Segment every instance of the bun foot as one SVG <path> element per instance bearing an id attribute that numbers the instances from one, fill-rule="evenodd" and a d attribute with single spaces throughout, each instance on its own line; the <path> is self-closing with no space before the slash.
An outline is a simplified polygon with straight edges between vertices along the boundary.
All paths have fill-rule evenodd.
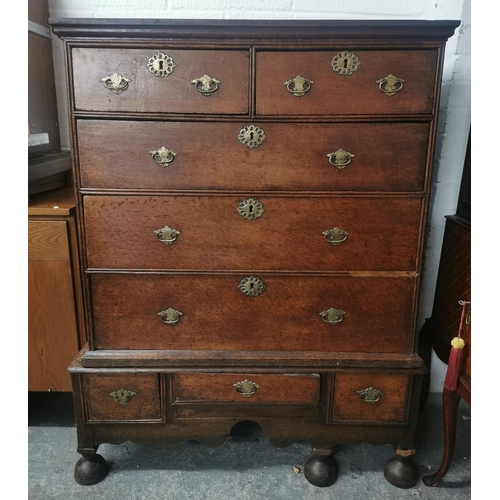
<path id="1" fill-rule="evenodd" d="M 326 456 L 316 455 L 312 455 L 306 463 L 304 467 L 304 475 L 310 484 L 320 487 L 326 487 L 331 485 L 335 482 L 337 475 L 337 469 L 331 455 Z"/>
<path id="2" fill-rule="evenodd" d="M 98 454 L 93 454 L 89 455 L 83 455 L 81 459 L 76 463 L 74 471 L 74 478 L 77 483 L 81 485 L 93 485 L 105 478 L 108 472 L 108 467 L 104 458 Z"/>
<path id="3" fill-rule="evenodd" d="M 384 475 L 386 480 L 393 485 L 402 489 L 409 489 L 416 485 L 419 476 L 418 473 L 418 468 L 411 457 L 405 457 L 397 456 L 388 461 L 384 469 Z"/>

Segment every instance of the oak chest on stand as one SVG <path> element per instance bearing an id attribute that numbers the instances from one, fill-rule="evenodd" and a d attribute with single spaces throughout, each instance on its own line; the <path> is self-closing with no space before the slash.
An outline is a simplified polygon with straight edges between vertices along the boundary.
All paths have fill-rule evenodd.
<path id="1" fill-rule="evenodd" d="M 332 484 L 337 474 L 330 450 L 336 443 L 390 443 L 397 453 L 384 469 L 387 480 L 404 489 L 417 483 L 417 466 L 411 461 L 423 367 L 416 351 L 415 325 L 424 233 L 445 43 L 459 23 L 454 21 L 209 21 L 52 19 L 53 31 L 65 41 L 82 264 L 85 279 L 87 345 L 70 366 L 78 425 L 78 452 L 83 454 L 74 471 L 79 484 L 94 484 L 106 476 L 106 463 L 96 450 L 101 443 L 161 443 L 171 447 L 191 438 L 210 446 L 220 445 L 237 421 L 257 421 L 275 446 L 286 446 L 297 440 L 310 440 L 314 453 L 305 466 L 305 477 L 318 487 Z"/>

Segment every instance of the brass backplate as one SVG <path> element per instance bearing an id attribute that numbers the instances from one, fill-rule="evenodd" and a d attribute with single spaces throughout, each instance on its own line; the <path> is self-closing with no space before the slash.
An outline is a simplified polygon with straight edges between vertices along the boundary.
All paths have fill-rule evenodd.
<path id="1" fill-rule="evenodd" d="M 155 76 L 161 78 L 168 76 L 173 72 L 176 65 L 172 58 L 168 55 L 161 52 L 159 52 L 149 58 L 147 65 L 148 70 Z"/>
<path id="2" fill-rule="evenodd" d="M 123 388 L 120 388 L 120 389 L 113 392 L 109 393 L 109 396 L 113 397 L 122 407 L 125 407 L 134 395 L 136 395 L 136 392 L 130 391 Z"/>
<path id="3" fill-rule="evenodd" d="M 263 143 L 266 138 L 266 136 L 263 129 L 253 125 L 249 125 L 242 128 L 239 133 L 237 137 L 240 143 L 251 149 L 259 146 Z"/>
<path id="4" fill-rule="evenodd" d="M 256 199 L 250 198 L 251 199 L 244 200 L 240 203 L 236 209 L 239 215 L 248 220 L 254 220 L 261 217 L 265 210 L 265 209 L 262 203 Z"/>
<path id="5" fill-rule="evenodd" d="M 238 289 L 244 294 L 248 296 L 257 296 L 264 292 L 265 288 L 264 282 L 260 279 L 254 276 L 250 276 L 243 279 L 238 286 Z"/>
<path id="6" fill-rule="evenodd" d="M 349 76 L 353 74 L 358 68 L 360 64 L 359 57 L 355 54 L 351 52 L 343 51 L 334 56 L 330 64 L 334 72 L 342 76 Z"/>

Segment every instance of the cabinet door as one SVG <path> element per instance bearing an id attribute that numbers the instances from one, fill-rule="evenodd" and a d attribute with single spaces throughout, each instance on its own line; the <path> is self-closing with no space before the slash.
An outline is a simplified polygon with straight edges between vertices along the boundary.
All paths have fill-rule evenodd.
<path id="1" fill-rule="evenodd" d="M 28 380 L 28 391 L 71 391 L 71 382 L 67 367 L 78 352 L 78 342 L 73 281 L 68 239 L 67 222 L 63 220 L 54 221 L 29 221 L 28 226 Z"/>

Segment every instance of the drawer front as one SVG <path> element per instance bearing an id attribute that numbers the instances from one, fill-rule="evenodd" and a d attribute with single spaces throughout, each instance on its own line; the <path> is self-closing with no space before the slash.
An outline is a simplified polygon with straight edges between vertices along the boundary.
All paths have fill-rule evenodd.
<path id="1" fill-rule="evenodd" d="M 422 190 L 426 160 L 429 126 L 425 123 L 374 124 L 338 124 L 252 123 L 264 131 L 266 138 L 259 147 L 249 148 L 238 141 L 239 130 L 253 122 L 231 123 L 199 123 L 107 121 L 78 120 L 79 158 L 82 188 L 135 189 L 173 189 L 206 190 L 213 189 L 236 190 L 298 190 L 417 191 Z M 163 147 L 177 154 L 166 159 L 165 167 L 156 163 L 150 153 Z M 355 156 L 343 156 L 341 149 Z"/>
<path id="2" fill-rule="evenodd" d="M 318 374 L 308 375 L 287 374 L 285 375 L 245 374 L 181 373 L 175 375 L 174 386 L 174 403 L 243 403 L 247 404 L 260 403 L 301 404 L 320 404 L 320 378 Z"/>
<path id="3" fill-rule="evenodd" d="M 301 351 L 376 352 L 408 352 L 411 340 L 415 278 L 359 277 L 326 277 L 291 275 L 254 275 L 264 283 L 265 288 L 261 294 L 253 296 L 244 293 L 237 287 L 248 275 L 165 275 L 93 274 L 91 280 L 92 289 L 95 345 L 99 349 L 169 349 L 178 350 L 203 349 Z M 262 290 L 258 281 L 252 280 L 256 291 Z M 331 308 L 344 313 L 343 318 Z"/>
<path id="4" fill-rule="evenodd" d="M 335 376 L 332 421 L 385 422 L 404 422 L 406 413 L 406 400 L 409 382 L 407 375 L 369 374 L 350 374 L 340 373 Z"/>
<path id="5" fill-rule="evenodd" d="M 72 53 L 75 105 L 76 110 L 90 111 L 219 114 L 247 114 L 249 109 L 249 51 L 203 50 L 171 50 L 163 46 L 149 49 L 123 49 L 73 48 Z M 165 77 L 155 76 L 148 68 L 149 59 L 160 53 L 169 56 L 175 65 L 172 72 Z M 217 90 L 208 95 L 204 95 L 203 90 L 210 92 L 217 85 L 211 80 L 205 89 L 203 80 L 196 85 L 191 81 L 201 79 L 205 75 L 219 81 Z M 115 74 L 127 79 L 121 81 L 121 88 L 114 89 L 113 83 L 101 80 Z M 169 58 L 164 61 L 158 60 L 157 64 L 168 70 L 173 66 Z"/>
<path id="6" fill-rule="evenodd" d="M 359 64 L 354 72 L 348 76 L 343 76 L 334 71 L 331 64 L 335 56 L 344 51 L 290 52 L 258 52 L 256 59 L 256 109 L 258 115 L 355 115 L 421 113 L 431 113 L 433 109 L 434 93 L 437 68 L 437 50 L 410 50 L 366 51 L 353 49 L 346 52 L 355 54 L 358 58 Z M 284 83 L 301 76 L 314 82 L 305 94 L 297 96 L 290 92 Z M 384 82 L 376 83 L 390 75 L 405 81 L 393 83 L 391 89 Z M 338 60 L 337 67 L 347 65 L 353 68 L 351 60 L 343 58 Z M 295 84 L 291 84 L 291 90 L 296 89 Z M 386 93 L 380 90 L 380 86 L 388 92 Z M 388 95 L 392 89 L 395 95 Z"/>
<path id="7" fill-rule="evenodd" d="M 123 197 L 119 196 L 86 196 L 84 201 L 88 264 L 89 268 L 138 269 L 243 270 L 250 269 L 273 270 L 415 270 L 418 244 L 418 231 L 421 206 L 421 199 L 379 198 L 304 197 L 192 196 Z M 181 234 L 158 233 L 154 231 L 166 227 L 176 230 Z M 327 233 L 337 227 L 347 233 Z M 249 221 L 252 214 L 261 213 L 260 217 Z"/>
<path id="8" fill-rule="evenodd" d="M 84 375 L 84 388 L 88 421 L 127 421 L 134 422 L 161 421 L 161 413 L 159 379 L 159 374 L 132 374 L 101 375 L 95 374 Z"/>

